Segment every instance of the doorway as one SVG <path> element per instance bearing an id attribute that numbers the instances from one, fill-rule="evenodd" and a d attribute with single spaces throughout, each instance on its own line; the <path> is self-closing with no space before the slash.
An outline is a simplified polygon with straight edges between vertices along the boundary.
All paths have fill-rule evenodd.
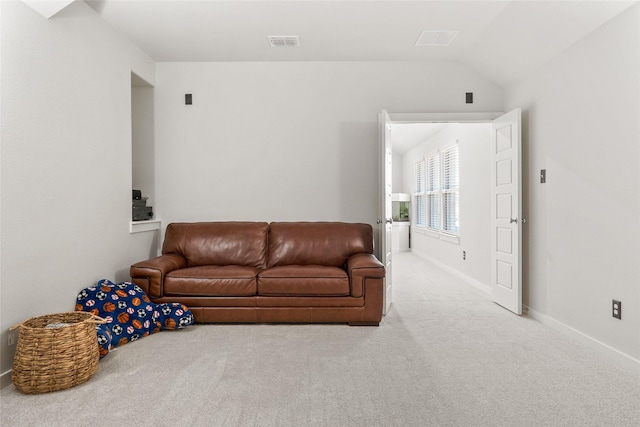
<path id="1" fill-rule="evenodd" d="M 487 123 L 397 123 L 392 125 L 391 134 L 393 161 L 392 165 L 393 175 L 392 187 L 394 193 L 406 194 L 410 195 L 409 235 L 411 251 L 448 270 L 453 270 L 479 286 L 483 286 L 486 292 L 491 279 L 490 188 L 491 171 L 490 166 L 490 147 L 491 125 Z M 458 156 L 459 193 L 458 197 L 459 215 L 459 226 L 456 234 L 444 233 L 416 223 L 419 208 L 416 194 L 418 182 L 416 171 L 418 164 L 426 159 L 438 158 L 438 153 L 452 146 L 457 146 Z M 437 215 L 436 221 L 441 220 L 441 215 Z"/>
<path id="2" fill-rule="evenodd" d="M 392 149 L 393 193 L 410 193 L 411 201 L 411 251 L 462 278 L 470 284 L 493 296 L 494 301 L 521 315 L 521 282 L 520 265 L 521 225 L 516 217 L 521 213 L 519 168 L 520 122 L 520 110 L 515 110 L 499 119 L 501 113 L 470 114 L 390 114 L 390 136 Z M 415 221 L 417 213 L 417 188 L 416 168 L 420 162 L 455 144 L 459 149 L 460 186 L 459 197 L 459 231 L 453 234 L 435 230 L 431 226 L 417 225 Z M 495 202 L 506 198 L 496 195 L 496 164 L 495 155 L 503 130 L 498 129 L 506 119 L 510 141 L 517 147 L 515 158 L 510 158 L 509 168 L 513 168 L 514 190 L 509 195 L 514 201 L 507 212 L 497 213 Z M 496 250 L 497 246 L 509 247 L 496 241 L 496 236 L 510 236 L 512 253 L 508 258 L 508 264 L 499 260 L 503 254 Z M 504 304 L 495 295 L 503 290 L 502 282 L 508 283 L 506 290 L 511 297 L 510 303 Z M 496 224 L 496 218 L 503 215 L 510 225 Z"/>

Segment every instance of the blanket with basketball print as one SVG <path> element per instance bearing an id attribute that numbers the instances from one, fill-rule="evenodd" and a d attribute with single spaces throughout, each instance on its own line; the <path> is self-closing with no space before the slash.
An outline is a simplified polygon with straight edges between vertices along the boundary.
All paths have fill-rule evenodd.
<path id="1" fill-rule="evenodd" d="M 194 316 L 187 307 L 180 303 L 170 303 L 156 304 L 152 302 L 140 287 L 132 283 L 126 282 L 115 284 L 106 279 L 98 282 L 93 286 L 81 290 L 77 296 L 76 311 L 87 311 L 106 320 L 106 324 L 96 326 L 101 358 L 107 355 L 111 349 L 139 339 L 161 330 L 181 329 L 194 323 Z"/>

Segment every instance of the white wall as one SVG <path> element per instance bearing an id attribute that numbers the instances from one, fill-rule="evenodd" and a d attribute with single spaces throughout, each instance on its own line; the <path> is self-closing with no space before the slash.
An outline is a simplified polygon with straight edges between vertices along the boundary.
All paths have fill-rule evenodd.
<path id="1" fill-rule="evenodd" d="M 459 244 L 439 239 L 411 225 L 411 250 L 415 253 L 433 260 L 462 274 L 473 283 L 488 289 L 491 282 L 491 224 L 490 215 L 491 211 L 490 162 L 490 124 L 452 124 L 423 143 L 404 154 L 402 166 L 404 187 L 403 191 L 412 195 L 412 209 L 415 213 L 415 178 L 414 173 L 415 163 L 442 149 L 458 143 L 460 191 L 459 195 L 460 209 L 460 223 Z M 466 261 L 462 256 L 462 251 L 466 251 Z"/>
<path id="2" fill-rule="evenodd" d="M 204 220 L 323 220 L 358 221 L 375 224 L 377 216 L 378 158 L 377 115 L 382 108 L 392 112 L 454 112 L 502 110 L 502 93 L 500 89 L 467 68 L 455 63 L 359 63 L 158 63 L 155 88 L 156 136 L 156 198 L 157 212 L 164 222 Z M 464 93 L 473 89 L 478 103 L 471 105 L 464 104 Z M 193 93 L 193 106 L 184 105 L 184 93 Z"/>
<path id="3" fill-rule="evenodd" d="M 529 78 L 505 91 L 507 107 L 523 107 L 525 190 L 526 231 L 525 300 L 534 315 L 567 329 L 574 329 L 633 358 L 637 368 L 640 358 L 640 35 L 640 6 L 634 6 L 577 44 Z M 623 304 L 622 321 L 611 317 L 611 299 L 621 300 Z M 537 183 L 540 169 L 547 169 L 547 184 Z"/>
<path id="4" fill-rule="evenodd" d="M 131 208 L 131 70 L 152 83 L 154 79 L 154 61 L 112 30 L 83 2 L 75 2 L 50 20 L 46 20 L 21 2 L 1 1 L 1 10 L 1 164 L 1 256 L 0 373 L 10 370 L 15 347 L 7 347 L 7 329 L 13 324 L 38 315 L 74 310 L 76 292 L 100 279 L 127 280 L 130 263 L 149 257 L 154 238 L 153 233 L 128 234 Z"/>
<path id="5" fill-rule="evenodd" d="M 392 193 L 400 193 L 404 192 L 404 187 L 403 164 L 403 154 L 396 151 L 392 151 Z"/>
<path id="6" fill-rule="evenodd" d="M 155 191 L 155 157 L 154 116 L 154 88 L 149 86 L 138 84 L 131 87 L 132 131 L 132 189 L 141 190 L 143 196 L 148 197 L 147 206 L 153 206 Z"/>

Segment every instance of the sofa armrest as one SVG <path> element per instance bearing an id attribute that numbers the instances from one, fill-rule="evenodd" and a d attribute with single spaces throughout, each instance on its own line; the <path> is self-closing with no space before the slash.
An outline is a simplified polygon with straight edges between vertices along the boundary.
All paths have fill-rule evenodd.
<path id="1" fill-rule="evenodd" d="M 362 297 L 364 294 L 364 282 L 366 278 L 385 278 L 385 267 L 373 254 L 361 253 L 350 257 L 347 262 L 347 272 L 349 276 L 351 285 L 351 296 L 356 297 Z"/>
<path id="2" fill-rule="evenodd" d="M 130 268 L 130 276 L 133 282 L 142 288 L 145 293 L 151 297 L 163 297 L 163 284 L 165 275 L 172 271 L 187 267 L 186 259 L 179 255 L 175 254 L 167 254 L 158 257 L 133 264 Z"/>

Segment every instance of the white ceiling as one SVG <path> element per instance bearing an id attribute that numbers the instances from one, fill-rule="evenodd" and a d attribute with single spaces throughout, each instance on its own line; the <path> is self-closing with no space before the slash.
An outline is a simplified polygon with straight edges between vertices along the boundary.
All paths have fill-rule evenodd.
<path id="1" fill-rule="evenodd" d="M 391 127 L 390 136 L 392 143 L 392 150 L 403 155 L 419 144 L 428 140 L 444 130 L 451 124 L 447 123 L 412 123 L 410 124 L 393 124 Z"/>
<path id="2" fill-rule="evenodd" d="M 157 61 L 457 61 L 467 65 L 498 85 L 505 85 L 523 78 L 638 1 L 608 0 L 467 0 L 422 1 L 376 0 L 256 0 L 252 1 L 182 0 L 84 0 L 104 19 Z M 393 126 L 394 151 L 404 152 L 441 130 L 443 125 L 423 125 Z M 459 31 L 449 46 L 414 46 L 424 30 Z M 300 36 L 301 47 L 271 48 L 267 36 Z"/>
<path id="3" fill-rule="evenodd" d="M 524 77 L 603 24 L 637 1 L 609 0 L 554 0 L 550 1 L 498 0 L 443 1 L 289 0 L 220 1 L 216 0 L 85 0 L 107 21 L 157 61 L 419 61 L 450 60 L 465 63 L 499 85 L 504 85 Z M 452 30 L 460 32 L 449 46 L 419 47 L 415 43 L 423 30 Z M 266 36 L 300 36 L 301 47 L 287 48 L 271 48 Z"/>

